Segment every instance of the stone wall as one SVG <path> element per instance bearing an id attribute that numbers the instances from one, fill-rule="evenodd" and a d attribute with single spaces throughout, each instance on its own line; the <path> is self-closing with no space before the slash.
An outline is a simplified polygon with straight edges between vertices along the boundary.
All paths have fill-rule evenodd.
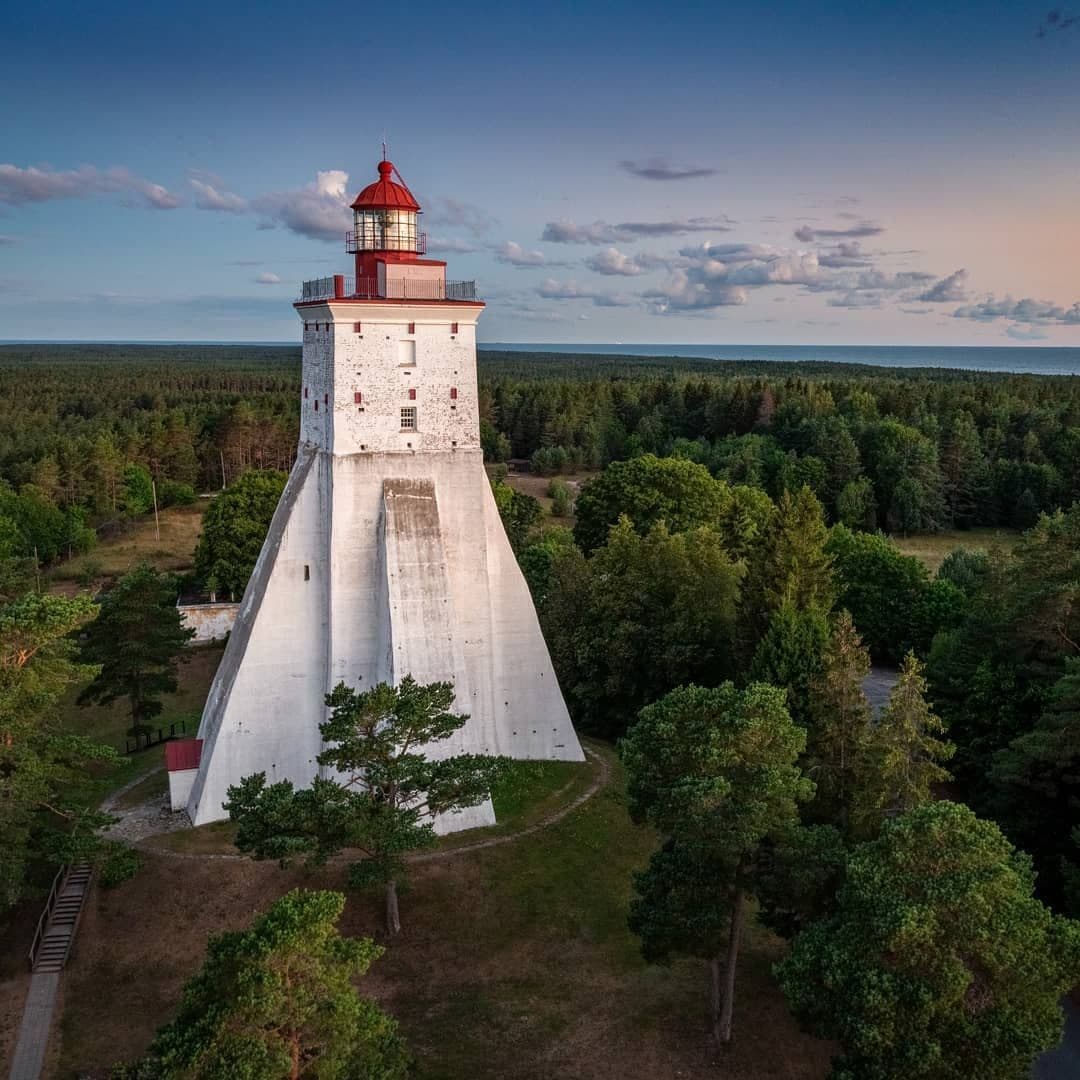
<path id="1" fill-rule="evenodd" d="M 229 602 L 218 602 L 201 604 L 177 604 L 185 627 L 195 628 L 196 633 L 190 644 L 199 644 L 217 640 L 222 640 L 232 631 L 240 604 Z"/>

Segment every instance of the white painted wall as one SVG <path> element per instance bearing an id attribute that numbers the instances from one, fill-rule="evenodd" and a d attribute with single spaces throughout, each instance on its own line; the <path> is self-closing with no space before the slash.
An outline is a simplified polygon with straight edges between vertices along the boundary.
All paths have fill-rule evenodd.
<path id="1" fill-rule="evenodd" d="M 583 761 L 526 585 L 500 521 L 480 451 L 475 355 L 476 306 L 342 302 L 300 310 L 312 328 L 304 333 L 303 406 L 300 452 L 245 596 L 201 722 L 202 762 L 187 807 L 195 825 L 222 818 L 227 786 L 258 770 L 304 787 L 316 774 L 324 694 L 341 681 L 361 689 L 411 673 L 422 681 L 448 679 L 456 683 L 457 708 L 471 717 L 460 733 L 429 751 L 443 756 L 464 751 L 546 759 Z M 441 832 L 494 822 L 490 803 L 435 825 Z M 401 432 L 399 409 L 406 404 L 418 407 L 419 431 Z M 397 342 L 415 339 L 417 363 L 399 368 Z M 363 394 L 362 413 L 353 400 L 356 389 Z"/>
<path id="2" fill-rule="evenodd" d="M 175 812 L 186 808 L 189 800 L 191 791 L 198 772 L 197 769 L 169 771 L 168 773 L 170 800 L 170 807 Z"/>

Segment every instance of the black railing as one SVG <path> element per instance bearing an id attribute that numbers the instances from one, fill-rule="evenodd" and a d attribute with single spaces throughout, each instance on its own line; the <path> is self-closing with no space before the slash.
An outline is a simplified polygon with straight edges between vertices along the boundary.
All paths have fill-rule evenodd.
<path id="1" fill-rule="evenodd" d="M 346 251 L 351 254 L 367 251 L 382 251 L 407 252 L 423 255 L 427 250 L 427 233 L 421 232 L 412 237 L 395 237 L 369 235 L 362 232 L 346 232 Z"/>
<path id="2" fill-rule="evenodd" d="M 181 720 L 170 723 L 167 735 L 162 727 L 158 727 L 156 733 L 150 728 L 134 736 L 129 735 L 125 736 L 125 746 L 123 751 L 125 755 L 134 753 L 173 739 L 186 735 L 186 720 Z"/>
<path id="3" fill-rule="evenodd" d="M 440 279 L 392 278 L 388 279 L 362 278 L 357 282 L 353 278 L 340 276 L 315 279 L 303 282 L 300 302 L 311 302 L 330 299 L 376 299 L 450 301 L 479 301 L 475 281 L 447 281 Z"/>

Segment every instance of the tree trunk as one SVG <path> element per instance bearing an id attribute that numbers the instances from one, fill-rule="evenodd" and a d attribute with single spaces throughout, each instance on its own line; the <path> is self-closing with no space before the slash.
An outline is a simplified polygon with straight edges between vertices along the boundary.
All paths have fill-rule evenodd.
<path id="1" fill-rule="evenodd" d="M 290 1076 L 290 1080 L 299 1080 L 301 1075 L 300 1058 L 300 1041 L 298 1036 L 295 1032 L 290 1039 L 290 1053 L 291 1059 Z"/>
<path id="2" fill-rule="evenodd" d="M 386 918 L 387 932 L 392 936 L 400 932 L 401 927 L 400 923 L 396 879 L 391 879 L 386 884 Z"/>
<path id="3" fill-rule="evenodd" d="M 711 1009 L 710 1013 L 712 1024 L 713 1035 L 718 1045 L 721 1045 L 720 1028 L 721 1004 L 722 1000 L 721 975 L 721 960 L 720 956 L 715 956 L 709 961 L 710 971 Z"/>
<path id="4" fill-rule="evenodd" d="M 721 1010 L 717 1032 L 718 1043 L 723 1046 L 729 1043 L 731 1039 L 733 1004 L 736 971 L 743 919 L 744 895 L 740 888 L 734 896 L 729 940 L 724 975 Z"/>

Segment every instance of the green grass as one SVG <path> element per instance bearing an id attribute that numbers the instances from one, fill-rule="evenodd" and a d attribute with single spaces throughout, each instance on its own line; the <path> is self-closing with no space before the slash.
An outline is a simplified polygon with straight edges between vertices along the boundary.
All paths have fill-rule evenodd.
<path id="1" fill-rule="evenodd" d="M 908 536 L 891 536 L 892 540 L 902 552 L 920 559 L 932 574 L 936 572 L 947 555 L 958 548 L 989 550 L 996 547 L 1011 551 L 1022 535 L 1018 530 L 999 528 L 981 527 L 968 530 L 948 530 L 935 534 L 924 534 Z"/>

